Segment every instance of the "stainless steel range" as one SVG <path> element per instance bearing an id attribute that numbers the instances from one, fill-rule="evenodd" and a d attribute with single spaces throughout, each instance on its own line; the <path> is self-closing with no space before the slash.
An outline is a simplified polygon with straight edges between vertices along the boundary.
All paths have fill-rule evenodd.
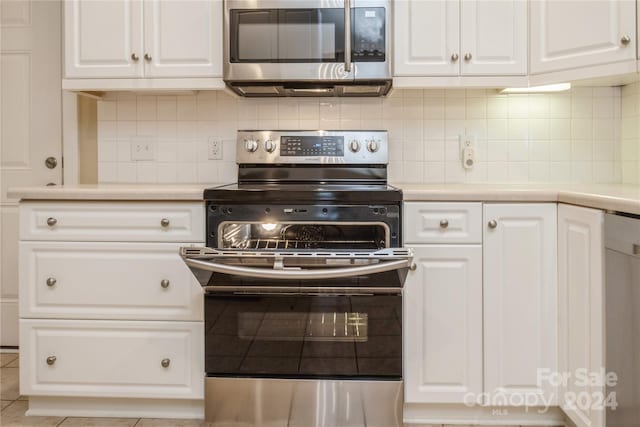
<path id="1" fill-rule="evenodd" d="M 242 131 L 238 133 L 238 183 L 205 190 L 207 217 L 207 248 L 182 247 L 181 254 L 205 290 L 205 421 L 211 426 L 402 426 L 402 287 L 413 258 L 410 251 L 401 247 L 402 191 L 387 184 L 387 132 L 378 131 Z"/>

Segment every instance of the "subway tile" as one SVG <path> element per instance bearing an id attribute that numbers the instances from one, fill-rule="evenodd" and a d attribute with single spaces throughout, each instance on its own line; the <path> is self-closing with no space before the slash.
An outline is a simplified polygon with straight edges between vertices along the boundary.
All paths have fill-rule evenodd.
<path id="1" fill-rule="evenodd" d="M 157 107 L 156 116 L 158 121 L 177 120 L 177 101 L 176 96 L 157 96 Z"/>
<path id="2" fill-rule="evenodd" d="M 109 100 L 110 101 L 102 100 L 97 101 L 97 114 L 100 120 L 110 121 L 108 120 L 117 120 L 117 102 Z"/>
<path id="3" fill-rule="evenodd" d="M 499 96 L 492 96 L 487 99 L 487 118 L 493 119 L 494 118 L 508 118 L 508 97 L 504 95 Z"/>
<path id="4" fill-rule="evenodd" d="M 507 182 L 548 180 L 591 180 L 586 182 L 637 182 L 640 165 L 640 128 L 637 123 L 640 99 L 640 84 L 636 83 L 622 88 L 578 88 L 564 93 L 501 95 L 494 90 L 472 89 L 395 90 L 388 98 L 342 98 L 239 99 L 222 92 L 202 92 L 195 95 L 138 95 L 131 93 L 110 93 L 98 103 L 98 166 L 100 182 L 210 182 L 214 180 L 231 181 L 235 179 L 235 137 L 238 129 L 387 129 L 392 142 L 389 148 L 389 176 L 393 181 L 436 182 Z M 143 135 L 155 138 L 156 153 L 154 161 L 131 162 L 130 138 Z M 476 141 L 476 166 L 471 170 L 464 170 L 460 162 L 459 135 L 475 135 Z M 210 136 L 223 140 L 223 160 L 208 160 L 205 154 Z"/>
<path id="5" fill-rule="evenodd" d="M 424 162 L 423 177 L 423 183 L 440 183 L 444 182 L 445 178 L 445 165 L 441 162 Z"/>
<path id="6" fill-rule="evenodd" d="M 136 117 L 138 121 L 144 121 L 151 120 L 155 121 L 157 118 L 157 101 L 155 96 L 138 96 L 136 106 L 137 110 Z"/>
<path id="7" fill-rule="evenodd" d="M 182 96 L 177 96 L 176 101 L 176 120 L 195 120 L 197 111 L 196 97 L 189 95 Z"/>

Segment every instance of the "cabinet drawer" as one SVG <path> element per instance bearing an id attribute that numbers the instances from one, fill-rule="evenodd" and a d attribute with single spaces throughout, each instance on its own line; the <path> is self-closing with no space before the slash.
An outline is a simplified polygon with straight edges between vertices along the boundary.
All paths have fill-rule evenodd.
<path id="1" fill-rule="evenodd" d="M 171 398 L 203 399 L 204 343 L 204 327 L 202 322 L 146 322 L 51 320 L 20 319 L 20 341 L 21 345 L 20 362 L 20 394 L 29 395 L 101 397 Z"/>
<path id="2" fill-rule="evenodd" d="M 482 243 L 482 203 L 405 203 L 404 244 L 423 243 Z"/>
<path id="3" fill-rule="evenodd" d="M 201 241 L 205 239 L 204 222 L 204 207 L 203 203 L 177 202 L 167 203 L 147 202 L 26 202 L 20 204 L 20 240 L 109 241 L 160 241 L 193 242 Z"/>
<path id="4" fill-rule="evenodd" d="M 19 245 L 20 249 L 20 317 L 28 318 L 159 320 L 201 320 L 203 303 L 201 287 L 179 255 L 180 243 L 42 242 L 22 241 Z"/>

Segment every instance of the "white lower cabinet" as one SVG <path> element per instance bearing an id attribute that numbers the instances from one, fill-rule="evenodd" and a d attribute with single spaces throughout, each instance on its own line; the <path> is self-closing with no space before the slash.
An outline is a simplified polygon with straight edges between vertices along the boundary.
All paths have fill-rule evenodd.
<path id="1" fill-rule="evenodd" d="M 484 236 L 484 344 L 485 354 L 484 385 L 490 399 L 505 398 L 511 405 L 526 404 L 525 398 L 536 400 L 542 406 L 542 398 L 557 400 L 557 389 L 547 382 L 541 384 L 537 379 L 542 370 L 556 372 L 558 368 L 557 355 L 557 204 L 484 204 L 485 231 Z"/>
<path id="2" fill-rule="evenodd" d="M 19 255 L 20 319 L 20 393 L 30 398 L 29 413 L 34 415 L 69 416 L 99 416 L 200 418 L 203 412 L 204 334 L 202 289 L 180 257 L 180 246 L 203 245 L 205 208 L 202 202 L 147 202 L 41 201 L 21 203 Z"/>
<path id="3" fill-rule="evenodd" d="M 481 394 L 483 389 L 482 374 L 482 251 L 481 245 L 426 245 L 413 247 L 416 270 L 411 272 L 405 284 L 404 303 L 405 402 L 414 403 L 463 403 L 466 393 Z"/>
<path id="4" fill-rule="evenodd" d="M 550 384 L 539 383 L 538 376 L 545 368 L 554 373 L 558 370 L 557 343 L 557 263 L 556 254 L 557 204 L 524 203 L 520 204 L 485 204 L 476 212 L 469 211 L 466 221 L 470 224 L 482 223 L 482 244 L 413 245 L 415 270 L 409 273 L 404 290 L 404 361 L 405 399 L 406 403 L 478 403 L 489 406 L 536 406 L 557 399 L 556 389 Z M 421 203 L 405 203 L 406 224 L 426 224 L 423 212 L 456 212 L 465 207 L 464 203 L 427 204 Z M 405 242 L 417 242 L 420 236 L 404 235 Z M 423 228 L 415 226 L 404 230 L 414 234 Z M 446 241 L 446 228 L 443 224 L 442 241 Z"/>
<path id="5" fill-rule="evenodd" d="M 583 402 L 582 396 L 592 397 L 605 392 L 604 387 L 593 385 L 583 385 L 575 378 L 578 370 L 597 374 L 604 365 L 604 246 L 603 238 L 604 213 L 599 210 L 561 204 L 558 208 L 558 232 L 559 310 L 559 362 L 560 370 L 571 375 L 565 386 L 561 388 L 561 395 L 565 398 L 558 403 L 577 427 L 603 427 L 605 412 L 594 408 L 590 409 L 579 404 L 570 396 L 581 397 L 577 402 Z"/>
<path id="6" fill-rule="evenodd" d="M 204 328 L 202 322 L 83 321 L 73 320 L 50 320 L 20 319 L 20 386 L 21 395 L 108 397 L 198 399 L 203 397 L 203 380 Z"/>

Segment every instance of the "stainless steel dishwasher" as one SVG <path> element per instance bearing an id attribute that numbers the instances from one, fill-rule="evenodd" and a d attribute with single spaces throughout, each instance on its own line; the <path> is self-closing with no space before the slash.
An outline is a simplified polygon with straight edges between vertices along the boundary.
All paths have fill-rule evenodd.
<path id="1" fill-rule="evenodd" d="M 606 276 L 605 296 L 606 306 L 606 355 L 605 360 L 607 372 L 615 372 L 619 378 L 616 387 L 608 389 L 607 393 L 615 391 L 618 405 L 617 410 L 606 409 L 606 427 L 640 427 L 640 215 L 607 214 L 605 218 Z"/>

